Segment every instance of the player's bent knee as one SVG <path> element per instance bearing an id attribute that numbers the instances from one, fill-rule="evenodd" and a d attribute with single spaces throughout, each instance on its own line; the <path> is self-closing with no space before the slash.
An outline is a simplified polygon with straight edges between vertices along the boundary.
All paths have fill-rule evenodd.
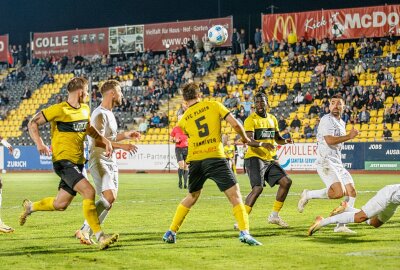
<path id="1" fill-rule="evenodd" d="M 254 186 L 252 189 L 252 193 L 257 194 L 255 195 L 260 195 L 263 191 L 263 187 L 261 186 Z"/>
<path id="2" fill-rule="evenodd" d="M 284 188 L 287 189 L 289 189 L 290 188 L 292 184 L 292 180 L 291 179 L 287 177 L 284 177 L 279 181 L 279 185 Z"/>
<path id="3" fill-rule="evenodd" d="M 54 202 L 53 205 L 55 209 L 55 210 L 60 211 L 64 211 L 68 208 L 69 204 L 69 202 Z"/>
<path id="4" fill-rule="evenodd" d="M 377 228 L 378 228 L 384 224 L 382 221 L 380 221 L 377 217 L 373 217 L 372 219 L 371 217 L 369 224 L 374 227 Z"/>

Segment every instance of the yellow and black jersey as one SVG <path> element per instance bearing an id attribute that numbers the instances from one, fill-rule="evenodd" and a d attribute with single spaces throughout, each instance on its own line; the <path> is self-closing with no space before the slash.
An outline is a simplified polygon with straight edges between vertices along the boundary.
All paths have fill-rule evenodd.
<path id="1" fill-rule="evenodd" d="M 225 117 L 230 113 L 229 110 L 220 103 L 215 101 L 201 101 L 190 106 L 185 112 L 178 124 L 178 125 L 188 136 L 188 153 L 187 162 L 198 160 L 202 160 L 210 158 L 226 158 L 221 140 L 221 120 L 226 118 Z"/>
<path id="2" fill-rule="evenodd" d="M 259 142 L 269 143 L 275 145 L 275 135 L 278 131 L 278 123 L 276 117 L 268 113 L 266 117 L 262 117 L 257 114 L 253 112 L 246 119 L 244 123 L 244 128 L 246 132 L 254 132 L 254 139 Z M 251 147 L 249 146 L 245 155 L 245 159 L 252 157 L 256 157 L 260 158 L 264 160 L 273 160 L 276 155 L 276 150 L 269 151 L 263 147 Z"/>
<path id="3" fill-rule="evenodd" d="M 62 102 L 43 109 L 42 113 L 48 123 L 49 121 L 51 125 L 51 136 L 52 158 L 53 162 L 61 160 L 68 160 L 76 164 L 84 164 L 86 160 L 84 156 L 84 141 L 88 124 L 90 120 L 90 107 L 86 104 L 81 104 L 80 108 L 74 108 L 67 102 Z"/>
<path id="4" fill-rule="evenodd" d="M 225 145 L 224 147 L 224 151 L 227 158 L 233 159 L 235 155 L 235 146 L 233 145 L 227 146 L 229 145 Z"/>

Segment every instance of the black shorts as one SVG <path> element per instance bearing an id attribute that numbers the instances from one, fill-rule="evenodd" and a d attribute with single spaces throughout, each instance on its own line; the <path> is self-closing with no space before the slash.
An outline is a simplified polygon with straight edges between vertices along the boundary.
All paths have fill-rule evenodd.
<path id="1" fill-rule="evenodd" d="M 75 164 L 67 160 L 59 160 L 61 161 L 54 162 L 53 165 L 54 170 L 57 175 L 61 178 L 58 189 L 62 189 L 64 190 L 73 196 L 74 196 L 78 193 L 74 190 L 74 186 L 81 180 L 85 178 L 87 178 L 83 173 L 84 168 L 84 164 Z"/>
<path id="2" fill-rule="evenodd" d="M 176 147 L 175 150 L 176 158 L 178 162 L 181 161 L 185 161 L 187 157 L 188 153 L 188 147 L 184 147 L 182 148 Z"/>
<path id="3" fill-rule="evenodd" d="M 226 159 L 211 158 L 199 161 L 191 161 L 189 165 L 189 185 L 188 189 L 190 193 L 198 191 L 202 189 L 205 182 L 208 178 L 212 179 L 217 185 L 220 191 L 224 191 L 234 186 L 237 182 L 236 178 L 228 163 Z"/>
<path id="4" fill-rule="evenodd" d="M 249 158 L 244 160 L 247 173 L 249 177 L 252 189 L 255 186 L 266 186 L 264 182 L 267 182 L 271 188 L 272 187 L 277 184 L 280 179 L 287 176 L 287 175 L 283 168 L 275 161 L 265 161 L 259 158 L 255 157 Z"/>

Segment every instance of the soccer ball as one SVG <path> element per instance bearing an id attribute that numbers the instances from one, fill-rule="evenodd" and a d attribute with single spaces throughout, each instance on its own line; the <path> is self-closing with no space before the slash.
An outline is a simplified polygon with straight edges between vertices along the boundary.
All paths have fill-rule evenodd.
<path id="1" fill-rule="evenodd" d="M 331 30 L 332 34 L 335 38 L 341 37 L 344 33 L 345 31 L 344 27 L 341 23 L 335 22 L 332 26 Z"/>
<path id="2" fill-rule="evenodd" d="M 220 45 L 224 43 L 225 43 L 228 38 L 228 32 L 226 28 L 220 25 L 213 25 L 208 31 L 208 38 L 210 42 L 216 45 Z"/>

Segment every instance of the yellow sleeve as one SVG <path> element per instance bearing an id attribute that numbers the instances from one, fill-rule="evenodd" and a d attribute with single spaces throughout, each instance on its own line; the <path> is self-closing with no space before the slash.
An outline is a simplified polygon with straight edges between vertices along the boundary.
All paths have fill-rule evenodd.
<path id="1" fill-rule="evenodd" d="M 57 117 L 61 115 L 62 111 L 60 106 L 58 105 L 60 104 L 57 104 L 50 106 L 42 110 L 42 113 L 45 118 L 47 122 L 55 121 L 57 118 Z"/>
<path id="2" fill-rule="evenodd" d="M 279 128 L 277 118 L 274 116 L 273 115 L 273 120 L 275 128 L 275 129 L 279 134 Z"/>
<path id="3" fill-rule="evenodd" d="M 186 130 L 185 129 L 185 123 L 186 125 L 184 117 L 183 117 L 178 121 L 177 126 L 179 126 L 182 130 L 183 132 L 187 134 Z"/>
<path id="4" fill-rule="evenodd" d="M 244 128 L 246 132 L 254 132 L 254 123 L 250 117 L 247 117 L 244 122 Z"/>
<path id="5" fill-rule="evenodd" d="M 229 114 L 230 112 L 223 104 L 219 102 L 215 102 L 217 105 L 218 111 L 221 119 L 225 119 Z"/>

